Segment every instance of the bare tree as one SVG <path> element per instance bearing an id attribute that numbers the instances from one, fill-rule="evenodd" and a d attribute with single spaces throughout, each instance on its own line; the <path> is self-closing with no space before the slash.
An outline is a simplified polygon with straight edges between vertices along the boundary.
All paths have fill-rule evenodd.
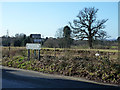
<path id="1" fill-rule="evenodd" d="M 55 36 L 57 38 L 63 38 L 63 27 L 60 28 L 56 31 Z"/>
<path id="2" fill-rule="evenodd" d="M 58 44 L 56 39 L 51 37 L 47 39 L 44 44 L 45 47 L 54 48 L 58 47 Z"/>
<path id="3" fill-rule="evenodd" d="M 73 30 L 73 34 L 74 33 L 76 38 L 79 39 L 83 40 L 84 39 L 88 39 L 89 47 L 92 48 L 93 48 L 93 40 L 95 37 L 100 35 L 99 31 L 105 28 L 105 27 L 104 23 L 109 19 L 97 20 L 96 18 L 96 14 L 98 11 L 98 9 L 96 9 L 93 7 L 91 8 L 85 8 L 79 12 L 78 16 L 76 17 L 79 19 L 73 20 L 74 25 L 73 27 L 70 21 L 69 23 L 70 25 Z"/>
<path id="4" fill-rule="evenodd" d="M 98 32 L 98 36 L 95 37 L 98 38 L 100 40 L 104 40 L 111 37 L 111 36 L 108 35 L 106 31 L 101 30 Z"/>

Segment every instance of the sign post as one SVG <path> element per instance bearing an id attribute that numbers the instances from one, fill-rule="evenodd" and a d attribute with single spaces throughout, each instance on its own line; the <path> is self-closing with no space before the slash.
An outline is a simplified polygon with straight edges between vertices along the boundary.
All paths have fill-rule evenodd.
<path id="1" fill-rule="evenodd" d="M 41 46 L 40 42 L 42 42 L 41 35 L 42 34 L 30 34 L 30 38 L 32 38 L 32 42 L 34 43 L 28 43 L 27 42 L 26 47 L 28 50 L 29 52 L 29 49 L 33 49 L 34 51 L 34 55 L 36 59 L 36 50 L 38 50 L 38 58 L 40 61 L 40 52 Z M 27 55 L 29 56 L 31 55 Z M 29 58 L 30 57 L 28 57 L 28 58 Z"/>
<path id="2" fill-rule="evenodd" d="M 36 50 L 34 50 L 34 55 L 36 59 Z"/>
<path id="3" fill-rule="evenodd" d="M 40 50 L 38 50 L 38 58 L 40 61 Z"/>
<path id="4" fill-rule="evenodd" d="M 30 49 L 35 50 L 34 55 L 36 55 L 36 50 L 40 51 L 38 53 L 38 58 L 40 61 L 40 54 L 41 44 L 33 43 L 27 43 L 26 45 L 26 49 L 28 49 L 28 60 L 30 60 Z"/>
<path id="5" fill-rule="evenodd" d="M 28 60 L 30 60 L 30 49 L 28 49 Z"/>

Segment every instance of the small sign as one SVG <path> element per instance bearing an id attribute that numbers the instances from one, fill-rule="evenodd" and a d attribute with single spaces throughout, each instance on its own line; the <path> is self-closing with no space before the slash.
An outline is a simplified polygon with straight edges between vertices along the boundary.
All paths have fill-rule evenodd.
<path id="1" fill-rule="evenodd" d="M 41 34 L 31 34 L 30 37 L 33 38 L 41 38 Z"/>
<path id="2" fill-rule="evenodd" d="M 38 43 L 34 44 L 36 43 L 32 44 L 34 43 L 27 43 L 26 45 L 26 49 L 35 49 L 40 50 L 41 48 L 41 44 L 36 44 Z"/>

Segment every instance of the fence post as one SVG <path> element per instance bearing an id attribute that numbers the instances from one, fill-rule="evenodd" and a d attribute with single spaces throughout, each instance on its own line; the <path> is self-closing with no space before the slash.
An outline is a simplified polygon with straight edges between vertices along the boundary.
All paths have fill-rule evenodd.
<path id="1" fill-rule="evenodd" d="M 8 57 L 10 58 L 10 47 L 9 45 Z"/>
<path id="2" fill-rule="evenodd" d="M 34 56 L 36 59 L 36 50 L 34 50 Z"/>
<path id="3" fill-rule="evenodd" d="M 40 61 L 40 50 L 38 50 L 38 58 Z"/>
<path id="4" fill-rule="evenodd" d="M 54 49 L 54 55 L 56 58 L 56 46 Z"/>
<path id="5" fill-rule="evenodd" d="M 28 49 L 28 60 L 30 60 L 30 49 Z"/>

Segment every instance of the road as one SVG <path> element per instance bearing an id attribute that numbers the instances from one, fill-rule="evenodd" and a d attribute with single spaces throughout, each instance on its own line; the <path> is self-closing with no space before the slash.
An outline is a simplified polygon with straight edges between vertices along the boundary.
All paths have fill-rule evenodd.
<path id="1" fill-rule="evenodd" d="M 82 79 L 80 79 L 72 77 L 64 76 L 56 75 L 46 74 L 34 71 L 24 70 L 18 69 L 7 67 L 2 67 L 2 88 L 100 88 L 98 87 L 103 88 L 114 88 L 117 86 L 102 85 L 96 84 L 92 82 Z"/>

